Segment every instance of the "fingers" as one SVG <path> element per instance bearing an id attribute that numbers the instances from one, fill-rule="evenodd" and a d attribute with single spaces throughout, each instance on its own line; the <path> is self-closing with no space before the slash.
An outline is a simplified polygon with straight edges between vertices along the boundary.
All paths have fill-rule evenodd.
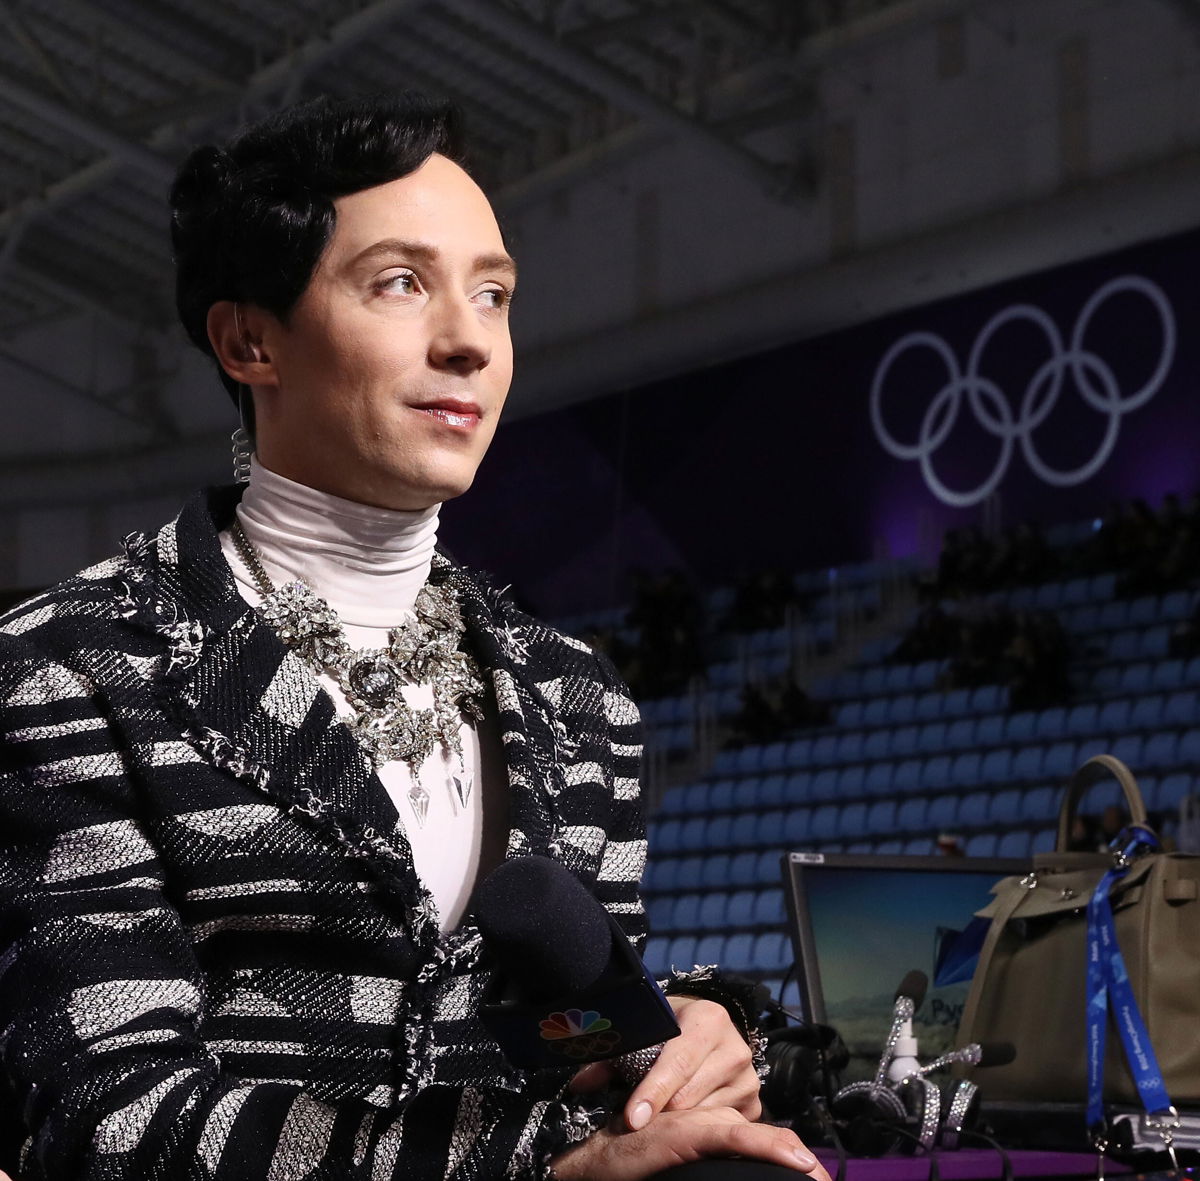
<path id="1" fill-rule="evenodd" d="M 664 1113 L 640 1132 L 620 1133 L 605 1129 L 551 1162 L 560 1181 L 575 1181 L 602 1176 L 608 1181 L 637 1181 L 671 1167 L 704 1158 L 741 1156 L 775 1163 L 811 1176 L 817 1181 L 829 1181 L 828 1175 L 791 1130 L 750 1122 L 731 1108 L 715 1107 Z"/>
<path id="2" fill-rule="evenodd" d="M 671 997 L 681 1029 L 680 1036 L 667 1042 L 653 1067 L 633 1091 L 625 1107 L 626 1124 L 630 1130 L 640 1130 L 665 1109 L 677 1110 L 708 1106 L 730 1106 L 752 1119 L 762 1112 L 758 1100 L 759 1083 L 753 1068 L 751 1053 L 743 1038 L 735 1029 L 724 1006 L 705 1000 L 687 997 Z"/>
<path id="3" fill-rule="evenodd" d="M 587 1093 L 603 1089 L 611 1084 L 616 1076 L 616 1071 L 611 1061 L 600 1061 L 586 1065 L 576 1072 L 568 1085 L 568 1090 L 572 1093 L 578 1094 Z"/>

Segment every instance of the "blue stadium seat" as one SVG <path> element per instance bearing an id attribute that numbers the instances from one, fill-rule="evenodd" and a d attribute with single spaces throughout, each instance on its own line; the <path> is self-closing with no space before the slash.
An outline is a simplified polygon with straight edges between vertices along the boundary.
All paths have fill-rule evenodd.
<path id="1" fill-rule="evenodd" d="M 1154 664 L 1144 660 L 1139 660 L 1125 665 L 1120 669 L 1116 687 L 1121 692 L 1127 695 L 1138 695 L 1149 691 L 1152 685 Z"/>
<path id="2" fill-rule="evenodd" d="M 1102 666 L 1093 670 L 1088 680 L 1088 684 L 1092 692 L 1099 694 L 1108 694 L 1118 691 L 1121 687 L 1121 681 L 1125 666 L 1111 665 Z"/>
<path id="3" fill-rule="evenodd" d="M 1177 812 L 1180 804 L 1184 798 L 1197 790 L 1195 777 L 1185 773 L 1176 773 L 1163 778 L 1152 795 L 1147 801 L 1148 807 L 1165 812 Z"/>
<path id="4" fill-rule="evenodd" d="M 991 786 L 1006 783 L 1013 777 L 1013 751 L 1008 746 L 988 751 L 983 757 L 980 768 L 979 781 L 983 784 Z"/>
<path id="5" fill-rule="evenodd" d="M 852 728 L 864 725 L 864 702 L 860 700 L 854 700 L 841 705 L 835 712 L 835 721 L 838 726 L 844 728 Z"/>
<path id="6" fill-rule="evenodd" d="M 782 812 L 767 812 L 744 811 L 737 814 L 732 819 L 723 841 L 713 843 L 714 849 L 724 846 L 738 851 L 746 849 L 759 847 L 760 839 L 759 833 L 763 815 L 781 816 Z"/>
<path id="7" fill-rule="evenodd" d="M 713 964 L 719 964 L 723 961 L 727 937 L 723 934 L 709 933 L 699 939 L 696 945 L 694 955 L 695 962 L 702 965 Z"/>
<path id="8" fill-rule="evenodd" d="M 1071 708 L 1067 715 L 1065 733 L 1070 736 L 1077 737 L 1089 736 L 1097 732 L 1099 707 L 1094 703 L 1089 702 L 1077 705 Z"/>
<path id="9" fill-rule="evenodd" d="M 929 721 L 920 726 L 918 733 L 918 751 L 922 753 L 938 753 L 944 751 L 946 747 L 947 724 L 943 721 Z"/>
<path id="10" fill-rule="evenodd" d="M 718 752 L 711 769 L 713 773 L 728 775 L 737 773 L 739 752 L 732 749 L 726 749 Z"/>
<path id="11" fill-rule="evenodd" d="M 648 859 L 642 879 L 642 888 L 646 891 L 668 891 L 675 889 L 678 866 L 677 860 L 673 858 L 656 856 Z"/>
<path id="12" fill-rule="evenodd" d="M 675 888 L 679 890 L 691 890 L 699 888 L 705 881 L 705 871 L 710 858 L 698 856 L 683 856 L 677 859 Z"/>
<path id="13" fill-rule="evenodd" d="M 1089 599 L 1089 578 L 1077 578 L 1066 582 L 1062 585 L 1061 600 L 1063 606 L 1075 606 L 1086 604 Z"/>
<path id="14" fill-rule="evenodd" d="M 872 853 L 874 849 L 871 839 L 863 839 L 849 842 L 845 845 L 843 850 L 845 853 L 866 854 Z"/>
<path id="15" fill-rule="evenodd" d="M 889 835 L 895 828 L 896 804 L 893 800 L 879 800 L 871 805 L 867 812 L 864 830 L 866 834 L 872 836 Z"/>
<path id="16" fill-rule="evenodd" d="M 1147 736 L 1142 753 L 1142 766 L 1157 769 L 1174 768 L 1178 763 L 1178 734 L 1173 731 L 1163 731 Z"/>
<path id="17" fill-rule="evenodd" d="M 872 698 L 865 703 L 862 720 L 862 725 L 867 728 L 872 729 L 888 724 L 892 698 L 880 696 Z"/>
<path id="18" fill-rule="evenodd" d="M 923 790 L 934 792 L 951 785 L 951 771 L 952 763 L 950 757 L 945 755 L 938 755 L 926 760 L 922 775 L 922 784 Z"/>
<path id="19" fill-rule="evenodd" d="M 781 835 L 781 844 L 791 849 L 802 849 L 810 847 L 817 837 L 812 830 L 812 810 L 807 808 L 796 808 L 786 814 Z"/>
<path id="20" fill-rule="evenodd" d="M 1124 734 L 1129 728 L 1129 718 L 1131 710 L 1131 702 L 1125 698 L 1119 698 L 1104 703 L 1099 712 L 1098 719 L 1098 729 L 1102 732 L 1112 735 Z"/>
<path id="21" fill-rule="evenodd" d="M 827 733 L 820 736 L 814 740 L 812 759 L 813 766 L 823 767 L 832 763 L 835 759 L 838 737 L 837 733 Z"/>
<path id="22" fill-rule="evenodd" d="M 699 926 L 699 917 L 702 895 L 695 893 L 687 893 L 676 898 L 671 923 L 673 930 L 690 930 Z"/>
<path id="23" fill-rule="evenodd" d="M 1029 745 L 1021 748 L 1014 755 L 1011 772 L 1012 778 L 1019 781 L 1031 781 L 1040 779 L 1042 775 L 1045 756 L 1045 749 L 1039 745 Z"/>
<path id="24" fill-rule="evenodd" d="M 866 768 L 860 763 L 842 767 L 838 775 L 836 789 L 836 796 L 841 799 L 852 799 L 865 794 L 865 782 Z"/>
<path id="25" fill-rule="evenodd" d="M 724 849 L 732 846 L 736 843 L 733 837 L 733 830 L 735 819 L 732 814 L 721 814 L 709 819 L 705 828 L 702 845 L 698 846 L 708 850 Z M 740 821 L 743 816 L 753 816 L 755 813 L 743 813 L 736 818 Z"/>
<path id="26" fill-rule="evenodd" d="M 978 786 L 983 780 L 982 766 L 983 762 L 983 757 L 979 751 L 975 750 L 958 755 L 953 761 L 949 776 L 949 783 L 955 787 L 966 788 L 972 788 Z"/>
<path id="27" fill-rule="evenodd" d="M 873 761 L 887 758 L 891 753 L 892 730 L 884 728 L 867 732 L 864 740 L 863 755 L 866 760 Z"/>
<path id="28" fill-rule="evenodd" d="M 907 833 L 925 829 L 927 821 L 928 801 L 923 797 L 915 796 L 904 800 L 897 808 L 895 826 L 897 831 Z"/>
<path id="29" fill-rule="evenodd" d="M 671 930 L 673 925 L 673 916 L 675 899 L 671 895 L 661 894 L 647 895 L 645 903 L 648 925 L 653 932 L 660 933 Z"/>
<path id="30" fill-rule="evenodd" d="M 838 790 L 839 769 L 831 767 L 817 773 L 812 781 L 810 794 L 812 801 L 827 801 L 837 798 Z"/>
<path id="31" fill-rule="evenodd" d="M 701 928 L 707 930 L 715 930 L 727 926 L 727 914 L 729 903 L 729 895 L 723 891 L 713 890 L 702 896 L 699 912 L 698 921 Z"/>
<path id="32" fill-rule="evenodd" d="M 964 851 L 968 857 L 988 857 L 996 855 L 997 835 L 993 833 L 979 833 L 971 836 L 967 839 Z"/>
<path id="33" fill-rule="evenodd" d="M 797 769 L 809 766 L 812 762 L 813 738 L 806 736 L 791 740 L 787 745 L 785 761 L 788 768 Z"/>
<path id="34" fill-rule="evenodd" d="M 780 806 L 785 802 L 787 777 L 783 773 L 775 772 L 763 777 L 757 795 L 757 806 L 761 808 L 768 808 Z"/>
<path id="35" fill-rule="evenodd" d="M 784 796 L 784 803 L 791 805 L 804 803 L 812 798 L 812 785 L 815 777 L 810 771 L 797 771 L 789 775 L 785 781 Z"/>
<path id="36" fill-rule="evenodd" d="M 934 721 L 942 717 L 945 711 L 946 695 L 940 691 L 934 690 L 915 695 L 914 700 L 913 715 L 916 720 L 922 722 Z"/>
<path id="37" fill-rule="evenodd" d="M 943 667 L 944 661 L 930 660 L 914 666 L 913 673 L 913 688 L 920 690 L 933 688 Z"/>
<path id="38" fill-rule="evenodd" d="M 1109 601 L 1115 593 L 1116 575 L 1112 572 L 1106 572 L 1092 577 L 1089 598 L 1094 602 Z"/>
<path id="39" fill-rule="evenodd" d="M 993 713 L 979 718 L 976 725 L 976 742 L 982 747 L 996 746 L 1004 741 L 1005 715 L 998 713 Z"/>
<path id="40" fill-rule="evenodd" d="M 809 828 L 810 836 L 817 841 L 822 842 L 838 837 L 840 833 L 838 821 L 840 810 L 839 806 L 835 804 L 825 804 L 816 808 L 812 815 Z"/>
<path id="41" fill-rule="evenodd" d="M 998 684 L 986 684 L 978 687 L 971 693 L 970 707 L 971 711 L 977 714 L 989 713 L 1006 709 L 1008 702 L 1008 692 L 1007 688 Z"/>
<path id="42" fill-rule="evenodd" d="M 1181 764 L 1194 766 L 1200 763 L 1200 728 L 1193 727 L 1184 731 L 1180 736 L 1179 751 L 1179 759 Z"/>
<path id="43" fill-rule="evenodd" d="M 1177 689 L 1183 684 L 1185 664 L 1182 660 L 1173 658 L 1158 661 L 1152 666 L 1151 683 L 1151 688 L 1160 691 Z"/>
<path id="44" fill-rule="evenodd" d="M 888 692 L 887 683 L 892 668 L 881 664 L 874 664 L 860 671 L 860 686 L 859 690 L 865 697 L 872 697 L 884 695 Z"/>
<path id="45" fill-rule="evenodd" d="M 955 792 L 949 792 L 933 797 L 930 801 L 926 816 L 926 824 L 929 829 L 939 832 L 951 829 L 956 824 L 960 795 Z"/>
<path id="46" fill-rule="evenodd" d="M 777 846 L 781 839 L 788 813 L 782 810 L 770 810 L 748 816 L 753 825 L 752 837 L 746 846 L 739 845 L 739 847 L 751 847 L 760 849 Z"/>
<path id="47" fill-rule="evenodd" d="M 1182 727 L 1192 725 L 1200 720 L 1200 707 L 1195 690 L 1181 690 L 1170 693 L 1166 700 L 1163 713 L 1163 724 Z"/>
<path id="48" fill-rule="evenodd" d="M 734 855 L 730 860 L 727 873 L 727 880 L 730 885 L 750 887 L 756 884 L 756 874 L 757 856 L 754 852 L 746 851 Z"/>
<path id="49" fill-rule="evenodd" d="M 731 873 L 732 857 L 726 853 L 711 853 L 703 858 L 699 878 L 699 885 L 706 889 L 727 889 L 731 880 Z"/>
<path id="50" fill-rule="evenodd" d="M 987 822 L 992 824 L 1013 825 L 1021 818 L 1022 808 L 1022 790 L 1014 788 L 1008 788 L 995 793 L 991 797 L 987 807 Z"/>
<path id="51" fill-rule="evenodd" d="M 990 793 L 982 790 L 965 793 L 961 796 L 957 818 L 957 824 L 964 828 L 978 827 L 987 823 L 990 804 Z"/>
<path id="52" fill-rule="evenodd" d="M 1134 769 L 1142 765 L 1144 742 L 1143 736 L 1139 734 L 1122 734 L 1114 737 L 1108 745 L 1108 751 Z"/>
<path id="53" fill-rule="evenodd" d="M 858 839 L 865 831 L 867 805 L 861 802 L 848 804 L 841 809 L 837 819 L 837 826 L 836 835 L 845 839 Z"/>
<path id="54" fill-rule="evenodd" d="M 647 839 L 649 848 L 657 855 L 668 855 L 676 852 L 682 848 L 681 836 L 683 821 L 673 818 L 652 823 Z"/>
<path id="55" fill-rule="evenodd" d="M 917 751 L 920 739 L 920 731 L 916 726 L 906 725 L 892 731 L 892 755 L 901 757 L 912 754 Z M 1196 680 L 1200 684 L 1200 675 Z"/>
<path id="56" fill-rule="evenodd" d="M 753 969 L 759 972 L 772 972 L 780 975 L 792 962 L 791 947 L 786 937 L 781 931 L 763 933 L 756 937 L 753 954 Z"/>
<path id="57" fill-rule="evenodd" d="M 913 686 L 913 667 L 907 663 L 887 666 L 876 666 L 881 675 L 878 686 L 873 684 L 869 692 L 895 694 L 909 691 Z"/>
<path id="58" fill-rule="evenodd" d="M 655 977 L 665 977 L 670 969 L 669 956 L 670 938 L 653 936 L 647 940 L 643 958 L 647 967 Z"/>
<path id="59" fill-rule="evenodd" d="M 880 762 L 871 765 L 867 768 L 864 780 L 864 792 L 871 797 L 879 797 L 890 791 L 892 786 L 893 768 L 891 762 Z"/>
<path id="60" fill-rule="evenodd" d="M 774 742 L 764 747 L 762 751 L 761 769 L 765 771 L 778 771 L 784 768 L 786 764 L 786 744 L 782 742 Z"/>
<path id="61" fill-rule="evenodd" d="M 698 816 L 685 819 L 682 824 L 679 847 L 686 851 L 703 850 L 706 846 L 706 829 L 709 822 L 705 817 Z"/>
<path id="62" fill-rule="evenodd" d="M 736 933 L 727 940 L 724 953 L 724 962 L 722 966 L 733 972 L 745 972 L 753 970 L 754 935 L 746 933 Z"/>
<path id="63" fill-rule="evenodd" d="M 1165 658 L 1169 654 L 1170 638 L 1170 629 L 1168 625 L 1158 625 L 1144 629 L 1139 635 L 1138 654 L 1139 659 L 1155 661 Z"/>
<path id="64" fill-rule="evenodd" d="M 1054 850 L 1056 842 L 1056 831 L 1052 828 L 1041 828 L 1033 832 L 1031 843 L 1031 854 L 1050 852 Z"/>
<path id="65" fill-rule="evenodd" d="M 966 689 L 953 689 L 943 694 L 943 714 L 948 717 L 958 717 L 973 711 L 975 697 L 973 691 Z"/>
<path id="66" fill-rule="evenodd" d="M 949 724 L 946 731 L 946 748 L 953 750 L 964 750 L 969 749 L 976 745 L 975 738 L 975 720 L 970 718 L 959 718 Z"/>
<path id="67" fill-rule="evenodd" d="M 777 925 L 783 924 L 787 918 L 784 901 L 783 891 L 779 888 L 768 888 L 759 892 L 754 903 L 753 916 L 753 923 L 758 926 Z"/>
<path id="68" fill-rule="evenodd" d="M 753 921 L 753 917 L 758 891 L 743 889 L 734 892 L 729 898 L 726 914 L 726 921 L 729 927 L 739 930 L 749 927 Z"/>
<path id="69" fill-rule="evenodd" d="M 1026 829 L 1009 831 L 1001 835 L 996 846 L 996 855 L 1002 857 L 1025 857 L 1029 855 L 1031 842 L 1031 833 Z"/>
<path id="70" fill-rule="evenodd" d="M 921 782 L 922 761 L 918 759 L 905 759 L 895 766 L 892 781 L 892 790 L 898 795 L 903 795 L 920 789 Z"/>
<path id="71" fill-rule="evenodd" d="M 1184 620 L 1191 614 L 1192 606 L 1193 592 L 1188 590 L 1177 590 L 1163 595 L 1159 603 L 1157 618 L 1159 622 L 1178 622 Z"/>
<path id="72" fill-rule="evenodd" d="M 1058 739 L 1066 733 L 1067 710 L 1062 707 L 1051 707 L 1035 712 L 1034 733 L 1036 739 L 1043 741 Z"/>
<path id="73" fill-rule="evenodd" d="M 1009 716 L 1005 731 L 1005 740 L 1011 743 L 1027 743 L 1033 740 L 1036 726 L 1036 714 L 1031 711 L 1019 711 Z"/>
<path id="74" fill-rule="evenodd" d="M 1057 789 L 1049 786 L 1041 786 L 1025 790 L 1021 794 L 1019 817 L 1022 821 L 1030 822 L 1049 821 L 1057 816 L 1062 793 Z"/>
<path id="75" fill-rule="evenodd" d="M 898 854 L 902 852 L 904 846 L 904 842 L 897 838 L 890 838 L 880 842 L 875 847 L 876 854 Z"/>
<path id="76" fill-rule="evenodd" d="M 902 851 L 904 855 L 933 855 L 936 851 L 933 838 L 928 835 L 909 837 L 903 844 Z"/>
<path id="77" fill-rule="evenodd" d="M 779 883 L 782 879 L 781 860 L 782 851 L 778 846 L 774 849 L 768 849 L 758 855 L 755 865 L 755 884 L 761 886 Z"/>
<path id="78" fill-rule="evenodd" d="M 859 761 L 863 758 L 864 734 L 860 731 L 850 731 L 840 736 L 836 745 L 834 761 L 839 764 L 844 764 Z"/>
<path id="79" fill-rule="evenodd" d="M 1073 773 L 1077 766 L 1078 762 L 1077 748 L 1074 742 L 1067 741 L 1054 744 L 1046 751 L 1041 774 L 1050 779 L 1066 779 Z"/>
<path id="80" fill-rule="evenodd" d="M 915 720 L 916 702 L 916 696 L 910 693 L 887 699 L 887 708 L 886 719 L 889 724 L 896 725 L 901 725 Z"/>

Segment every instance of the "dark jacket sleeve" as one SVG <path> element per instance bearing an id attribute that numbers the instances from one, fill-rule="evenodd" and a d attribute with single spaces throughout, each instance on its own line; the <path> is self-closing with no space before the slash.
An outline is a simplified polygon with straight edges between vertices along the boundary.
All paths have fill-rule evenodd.
<path id="1" fill-rule="evenodd" d="M 333 1104 L 317 1100 L 298 1080 L 233 1077 L 223 1070 L 220 1050 L 203 1037 L 206 1009 L 205 976 L 172 898 L 167 868 L 139 811 L 125 735 L 113 725 L 105 699 L 80 671 L 34 653 L 23 638 L 0 635 L 0 1052 L 8 1085 L 28 1137 L 22 1154 L 21 1177 L 76 1181 L 173 1180 L 220 1177 L 221 1181 L 265 1181 L 278 1178 L 440 1178 L 456 1170 L 499 1177 L 534 1173 L 538 1150 L 563 1143 L 573 1114 L 556 1098 L 562 1080 L 533 1081 L 525 1092 L 474 1087 L 433 1086 L 402 1108 L 388 1111 L 359 1100 Z"/>

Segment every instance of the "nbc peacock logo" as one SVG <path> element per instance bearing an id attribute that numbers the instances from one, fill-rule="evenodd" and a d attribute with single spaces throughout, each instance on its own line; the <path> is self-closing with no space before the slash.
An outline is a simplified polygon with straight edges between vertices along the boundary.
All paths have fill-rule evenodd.
<path id="1" fill-rule="evenodd" d="M 570 1009 L 551 1013 L 540 1022 L 541 1038 L 550 1044 L 551 1049 L 570 1058 L 580 1059 L 601 1056 L 611 1053 L 620 1044 L 621 1036 L 613 1027 L 610 1021 L 595 1010 Z"/>

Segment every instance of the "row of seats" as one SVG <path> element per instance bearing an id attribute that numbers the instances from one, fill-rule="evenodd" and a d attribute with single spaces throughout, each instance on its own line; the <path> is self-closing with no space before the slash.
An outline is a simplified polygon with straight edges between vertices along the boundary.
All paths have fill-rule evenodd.
<path id="1" fill-rule="evenodd" d="M 647 967 L 657 976 L 665 975 L 670 968 L 688 969 L 697 964 L 719 964 L 724 970 L 760 976 L 779 976 L 793 963 L 793 956 L 790 942 L 784 932 L 780 930 L 754 934 L 743 932 L 725 934 L 716 932 L 703 935 L 653 936 L 648 940 L 644 957 Z"/>
<path id="2" fill-rule="evenodd" d="M 729 891 L 717 889 L 703 893 L 691 892 L 681 895 L 657 895 L 647 900 L 647 913 L 651 930 L 658 934 L 682 931 L 711 930 L 729 927 L 736 929 L 778 927 L 785 919 L 783 891 L 777 887 L 758 891 L 751 890 Z"/>

